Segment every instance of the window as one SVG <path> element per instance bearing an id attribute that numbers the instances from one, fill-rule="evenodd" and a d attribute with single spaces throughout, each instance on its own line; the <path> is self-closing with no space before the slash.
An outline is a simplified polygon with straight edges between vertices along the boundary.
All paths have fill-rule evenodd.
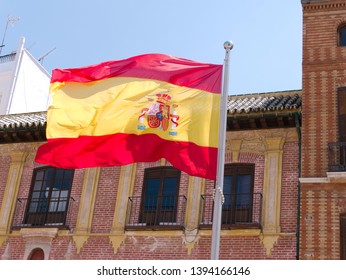
<path id="1" fill-rule="evenodd" d="M 346 24 L 341 25 L 338 29 L 338 45 L 341 46 L 346 46 Z"/>
<path id="2" fill-rule="evenodd" d="M 68 208 L 68 204 L 70 197 L 70 193 L 74 172 L 74 170 L 59 169 L 52 167 L 45 167 L 43 168 L 38 168 L 34 170 L 30 192 L 25 216 L 24 220 L 24 224 L 29 224 L 38 226 L 47 225 L 45 226 L 54 225 L 64 225 Z"/>
<path id="3" fill-rule="evenodd" d="M 255 164 L 236 163 L 238 164 L 226 164 L 224 171 L 224 181 L 223 192 L 224 200 L 222 206 L 222 215 L 221 220 L 222 224 L 222 228 L 244 227 L 249 228 L 257 228 L 261 226 L 262 206 L 262 193 L 254 193 L 254 182 Z M 214 200 L 212 194 L 203 194 L 201 197 L 201 213 L 199 225 L 199 228 L 210 228 L 213 222 Z"/>
<path id="4" fill-rule="evenodd" d="M 254 164 L 230 164 L 225 166 L 224 175 L 224 185 L 223 189 L 224 197 L 224 202 L 222 208 L 222 224 L 252 223 L 253 196 L 254 176 Z"/>
<path id="5" fill-rule="evenodd" d="M 145 170 L 144 178 L 144 182 L 141 200 L 142 202 L 140 219 L 140 223 L 144 223 L 147 225 L 168 225 L 176 223 L 178 204 L 178 198 L 180 179 L 180 171 L 174 168 L 168 167 L 161 167 L 159 168 L 151 168 Z"/>
<path id="6" fill-rule="evenodd" d="M 346 142 L 346 88 L 339 88 L 338 91 L 338 109 L 339 129 L 339 138 L 340 142 Z"/>

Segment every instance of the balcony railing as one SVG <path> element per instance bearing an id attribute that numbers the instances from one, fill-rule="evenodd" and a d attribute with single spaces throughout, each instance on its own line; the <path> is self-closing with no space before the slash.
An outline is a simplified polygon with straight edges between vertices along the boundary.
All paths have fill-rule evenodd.
<path id="1" fill-rule="evenodd" d="M 339 172 L 346 171 L 346 142 L 331 142 L 333 143 L 328 143 L 328 171 L 331 172 Z"/>
<path id="2" fill-rule="evenodd" d="M 34 211 L 30 210 L 28 203 L 28 198 L 18 198 L 16 204 L 12 226 L 13 229 L 27 227 L 52 227 L 67 228 L 71 228 L 71 218 L 75 215 L 74 204 L 75 201 L 72 197 L 68 199 L 66 198 L 61 198 L 58 200 L 51 200 L 49 203 L 43 204 L 43 201 L 40 201 L 41 205 L 39 210 Z"/>
<path id="3" fill-rule="evenodd" d="M 154 196 L 142 198 L 141 196 L 137 196 L 129 197 L 128 202 L 125 230 L 134 230 L 138 229 L 142 230 L 147 229 L 181 229 L 184 227 L 184 223 L 186 207 L 186 197 L 182 195 L 178 196 Z"/>
<path id="4" fill-rule="evenodd" d="M 262 206 L 262 193 L 254 193 L 252 194 L 239 194 L 235 195 L 229 194 L 224 194 L 224 202 L 222 206 L 222 210 L 221 227 L 224 228 L 244 228 L 242 227 L 250 228 L 248 227 L 261 228 Z M 201 207 L 200 222 L 199 224 L 200 228 L 207 228 L 212 226 L 213 216 L 213 207 L 214 201 L 212 195 L 201 195 Z"/>

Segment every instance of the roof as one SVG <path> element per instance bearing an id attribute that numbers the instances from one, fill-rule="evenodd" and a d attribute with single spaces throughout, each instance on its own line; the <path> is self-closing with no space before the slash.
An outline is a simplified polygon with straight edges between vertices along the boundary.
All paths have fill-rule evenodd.
<path id="1" fill-rule="evenodd" d="M 29 142 L 46 141 L 46 112 L 36 112 L 34 113 L 26 113 L 20 114 L 4 115 L 0 116 L 0 144 L 15 143 L 25 142 Z"/>
<path id="2" fill-rule="evenodd" d="M 20 114 L 4 115 L 0 116 L 0 130 L 20 128 L 27 128 L 34 127 L 45 126 L 46 122 L 46 112 L 36 112 L 32 113 L 24 113 Z"/>
<path id="3" fill-rule="evenodd" d="M 295 91 L 290 91 L 266 93 L 248 94 L 243 95 L 229 96 L 228 107 L 227 130 L 237 130 L 260 129 L 287 127 L 293 127 L 297 125 L 294 113 L 300 113 L 301 107 L 301 91 L 297 90 Z M 19 142 L 24 142 L 45 141 L 46 117 L 47 111 L 37 112 L 6 115 L 0 115 L 0 144 Z"/>
<path id="4" fill-rule="evenodd" d="M 227 110 L 230 115 L 255 113 L 272 112 L 276 111 L 279 112 L 284 112 L 295 111 L 300 110 L 301 104 L 301 91 L 298 90 L 294 91 L 287 91 L 266 93 L 248 94 L 244 95 L 230 96 L 228 105 Z"/>

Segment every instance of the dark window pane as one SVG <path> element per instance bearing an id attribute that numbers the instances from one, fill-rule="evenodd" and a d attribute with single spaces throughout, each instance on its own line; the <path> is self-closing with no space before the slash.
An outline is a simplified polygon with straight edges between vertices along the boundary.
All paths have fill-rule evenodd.
<path id="1" fill-rule="evenodd" d="M 42 182 L 43 181 L 36 181 L 34 184 L 34 190 L 37 191 L 41 190 L 43 185 Z"/>
<path id="2" fill-rule="evenodd" d="M 145 191 L 145 210 L 155 210 L 157 206 L 157 202 L 158 198 L 160 183 L 160 179 L 147 179 L 147 183 Z"/>
<path id="3" fill-rule="evenodd" d="M 177 184 L 177 178 L 165 178 L 164 180 L 163 187 L 162 196 L 171 196 L 176 194 Z"/>
<path id="4" fill-rule="evenodd" d="M 237 199 L 236 201 L 237 207 L 242 207 L 250 205 L 251 201 L 250 202 L 251 196 L 250 197 L 251 189 L 251 175 L 238 175 L 237 178 L 237 183 L 236 187 Z"/>
<path id="5" fill-rule="evenodd" d="M 44 171 L 38 171 L 36 174 L 36 180 L 43 180 L 44 176 Z"/>
<path id="6" fill-rule="evenodd" d="M 57 169 L 55 175 L 54 181 L 53 184 L 53 188 L 56 189 L 60 189 L 62 186 L 63 178 L 64 174 L 64 170 L 60 169 Z"/>
<path id="7" fill-rule="evenodd" d="M 65 170 L 64 176 L 61 189 L 67 190 L 70 189 L 70 185 L 72 184 L 73 178 L 73 170 Z"/>
<path id="8" fill-rule="evenodd" d="M 233 180 L 233 176 L 225 176 L 224 179 L 224 186 L 223 190 L 224 196 L 224 201 L 223 208 L 227 208 L 227 209 L 231 207 L 232 201 L 232 194 Z"/>
<path id="9" fill-rule="evenodd" d="M 340 27 L 339 34 L 340 46 L 346 46 L 346 26 L 345 26 L 341 28 Z"/>
<path id="10" fill-rule="evenodd" d="M 166 210 L 173 210 L 175 205 L 175 199 L 177 188 L 177 178 L 165 178 L 164 181 L 163 185 L 162 196 L 161 209 Z"/>
<path id="11" fill-rule="evenodd" d="M 45 170 L 44 180 L 48 181 L 52 179 L 52 174 L 53 176 L 54 169 L 50 168 L 49 168 Z"/>

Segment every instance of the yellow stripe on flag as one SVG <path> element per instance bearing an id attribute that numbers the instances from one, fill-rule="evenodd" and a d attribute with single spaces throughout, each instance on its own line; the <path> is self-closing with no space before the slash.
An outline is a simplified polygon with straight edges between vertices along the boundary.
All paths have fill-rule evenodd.
<path id="1" fill-rule="evenodd" d="M 121 133 L 141 135 L 146 134 L 156 134 L 161 138 L 167 140 L 191 142 L 201 146 L 217 147 L 220 100 L 220 95 L 192 88 L 174 85 L 169 83 L 156 80 L 120 77 L 116 77 L 87 83 L 68 82 L 64 83 L 54 82 L 51 86 L 51 92 L 54 106 L 50 107 L 48 113 L 50 124 L 47 128 L 47 138 L 76 138 L 80 136 L 98 136 Z M 161 124 L 157 127 L 152 127 L 160 116 L 154 115 L 159 111 L 158 106 L 164 109 Z"/>

